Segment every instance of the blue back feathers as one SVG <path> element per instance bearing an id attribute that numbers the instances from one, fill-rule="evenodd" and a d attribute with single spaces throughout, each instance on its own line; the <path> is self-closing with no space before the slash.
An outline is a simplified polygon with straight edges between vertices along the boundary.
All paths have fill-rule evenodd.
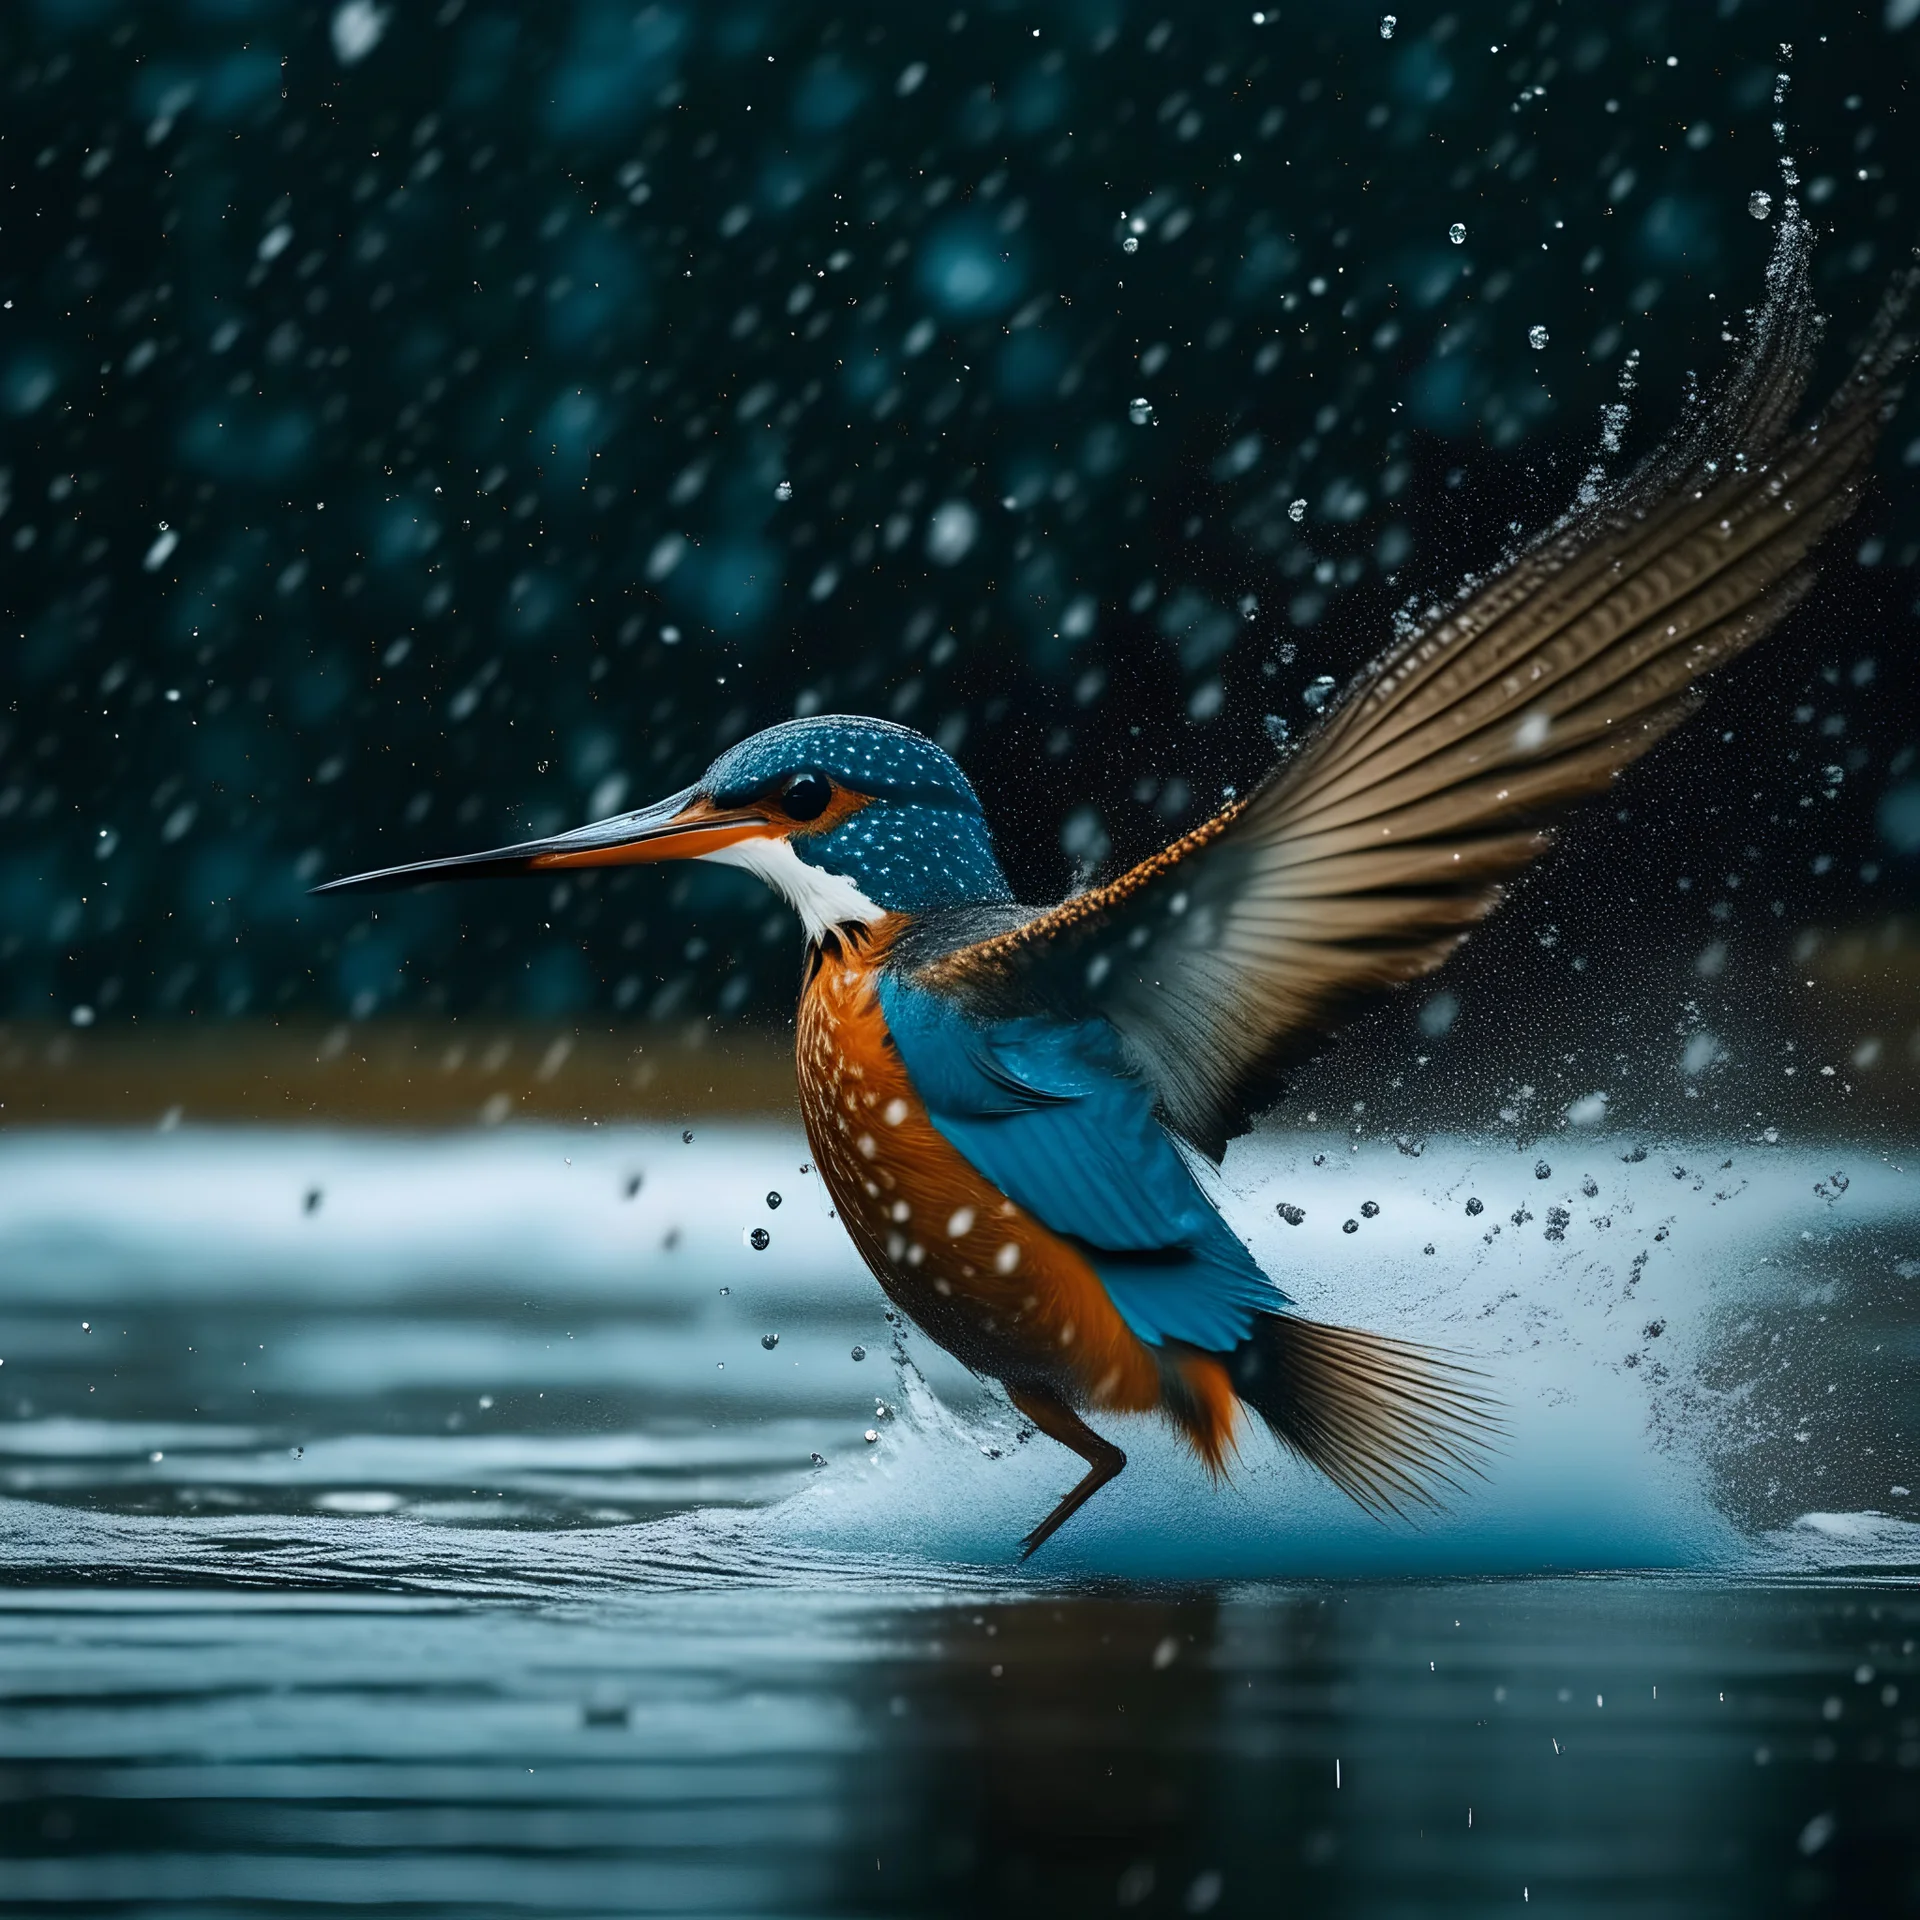
<path id="1" fill-rule="evenodd" d="M 1151 1095 L 1125 1062 L 1116 1034 L 1103 1020 L 1067 1023 L 1035 1018 L 980 1024 L 958 1006 L 892 972 L 882 972 L 878 991 L 892 1037 L 937 1131 L 1006 1196 L 1083 1251 L 1131 1330 L 1150 1346 L 1176 1340 L 1212 1353 L 1230 1351 L 1250 1334 L 1257 1315 L 1275 1313 L 1288 1303 L 1214 1209 L 1153 1113 Z"/>
<path id="2" fill-rule="evenodd" d="M 1009 902 L 1012 896 L 996 859 L 978 797 L 956 762 L 933 742 L 909 728 L 867 717 L 826 715 L 780 723 L 736 745 L 712 764 L 700 786 L 719 805 L 739 804 L 771 791 L 799 772 L 819 772 L 870 802 L 836 828 L 822 832 L 796 831 L 789 842 L 801 859 L 828 871 L 846 874 L 875 905 L 912 916 L 963 904 Z"/>

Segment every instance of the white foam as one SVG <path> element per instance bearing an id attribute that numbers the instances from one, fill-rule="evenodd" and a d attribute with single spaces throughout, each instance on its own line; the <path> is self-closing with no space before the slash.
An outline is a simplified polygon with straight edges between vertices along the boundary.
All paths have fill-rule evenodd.
<path id="1" fill-rule="evenodd" d="M 1017 1419 L 913 1335 L 932 1388 L 910 1368 L 895 1389 L 882 1344 L 855 1365 L 848 1329 L 874 1326 L 880 1300 L 830 1213 L 798 1132 L 774 1127 L 702 1127 L 689 1147 L 673 1129 L 512 1129 L 435 1137 L 264 1131 L 18 1135 L 0 1140 L 0 1262 L 16 1305 L 103 1298 L 170 1302 L 352 1303 L 383 1340 L 315 1314 L 301 1341 L 260 1359 L 263 1388 L 332 1393 L 357 1369 L 363 1393 L 548 1381 L 725 1381 L 720 1427 L 680 1469 L 741 1477 L 705 1498 L 762 1501 L 739 1526 L 766 1550 L 874 1564 L 1009 1566 L 1021 1537 L 1077 1478 L 1079 1462 L 1044 1438 L 1017 1443 Z M 1482 1369 L 1508 1414 L 1504 1447 L 1444 1513 L 1411 1524 L 1370 1519 L 1252 1428 L 1222 1489 L 1153 1421 L 1095 1418 L 1130 1454 L 1130 1468 L 1047 1546 L 1035 1572 L 1173 1577 L 1503 1573 L 1553 1569 L 1911 1567 L 1920 1565 L 1920 1523 L 1880 1513 L 1818 1512 L 1756 1540 L 1725 1516 L 1715 1464 L 1741 1393 L 1702 1386 L 1717 1337 L 1737 1313 L 1828 1287 L 1828 1246 L 1869 1240 L 1890 1271 L 1920 1251 L 1920 1204 L 1903 1169 L 1866 1151 L 1707 1142 L 1623 1159 L 1631 1143 L 1582 1131 L 1536 1149 L 1437 1139 L 1416 1159 L 1387 1146 L 1273 1135 L 1240 1144 L 1224 1171 L 1227 1214 L 1306 1313 L 1446 1346 Z M 675 1464 L 651 1446 L 527 1444 L 517 1467 L 474 1442 L 323 1435 L 293 1481 L 393 1479 L 408 1486 L 563 1483 L 590 1498 L 595 1473 L 645 1479 Z M 483 1312 L 446 1325 L 404 1303 L 486 1280 L 602 1303 L 599 1327 L 557 1354 L 494 1334 Z M 783 1498 L 777 1452 L 808 1405 L 872 1406 L 876 1393 L 898 1407 L 869 1448 L 845 1422 L 842 1454 Z M 760 1317 L 718 1317 L 722 1270 L 814 1314 L 763 1354 Z M 742 1253 L 747 1221 L 772 1229 L 768 1255 Z M 91 1447 L 48 1430 L 48 1453 L 76 1460 Z M 620 1529 L 625 1553 L 646 1552 L 643 1529 Z M 24 1461 L 32 1434 L 13 1424 L 9 1450 Z M 1564 1238 L 1548 1240 L 1549 1207 L 1565 1209 Z M 1299 1228 L 1275 1214 L 1280 1200 L 1306 1209 Z M 244 1453 L 254 1437 L 236 1432 L 215 1445 Z"/>
<path id="2" fill-rule="evenodd" d="M 432 1135 L 364 1131 L 182 1128 L 172 1132 L 27 1132 L 0 1137 L 0 1257 L 14 1298 L 41 1280 L 67 1295 L 96 1275 L 116 1290 L 180 1299 L 251 1293 L 269 1273 L 277 1287 L 343 1301 L 368 1301 L 492 1279 L 518 1283 L 531 1275 L 582 1292 L 670 1294 L 721 1259 L 737 1259 L 743 1225 L 767 1226 L 783 1276 L 849 1298 L 870 1285 L 830 1212 L 819 1176 L 798 1171 L 811 1155 L 796 1129 L 731 1125 L 682 1131 L 663 1127 L 513 1127 Z M 769 1190 L 783 1195 L 777 1212 L 765 1206 Z M 678 1259 L 660 1258 L 670 1234 Z"/>

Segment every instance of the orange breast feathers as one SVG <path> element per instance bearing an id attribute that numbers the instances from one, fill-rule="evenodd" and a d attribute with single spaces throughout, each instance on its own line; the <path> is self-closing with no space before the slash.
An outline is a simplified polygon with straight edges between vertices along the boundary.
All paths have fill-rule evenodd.
<path id="1" fill-rule="evenodd" d="M 935 1129 L 890 1039 L 876 989 L 877 966 L 891 937 L 884 921 L 858 946 L 831 934 L 812 958 L 799 1012 L 796 1057 L 803 1118 L 816 1161 L 851 1238 L 891 1299 L 933 1338 L 975 1370 L 1013 1385 L 1044 1383 L 1081 1408 L 1166 1412 L 1216 1471 L 1230 1440 L 1238 1404 L 1221 1365 L 1204 1355 L 1150 1349 L 1127 1325 L 1083 1254 L 1001 1193 Z"/>

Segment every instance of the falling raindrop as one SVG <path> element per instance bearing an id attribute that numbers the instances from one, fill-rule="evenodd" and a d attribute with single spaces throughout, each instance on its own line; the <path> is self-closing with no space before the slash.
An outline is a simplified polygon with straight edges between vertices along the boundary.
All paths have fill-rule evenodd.
<path id="1" fill-rule="evenodd" d="M 1304 1223 L 1306 1215 L 1303 1209 L 1296 1204 L 1281 1202 L 1276 1207 L 1277 1214 L 1287 1225 L 1296 1226 Z"/>
<path id="2" fill-rule="evenodd" d="M 771 1351 L 779 1345 L 780 1335 L 776 1332 L 770 1332 L 762 1335 L 760 1343 L 764 1350 Z"/>
<path id="3" fill-rule="evenodd" d="M 1449 240 L 1456 246 L 1464 244 L 1466 238 L 1467 230 L 1464 223 L 1456 221 L 1449 226 L 1448 233 Z"/>
<path id="4" fill-rule="evenodd" d="M 1148 399 L 1142 396 L 1129 401 L 1128 416 L 1132 424 L 1138 427 L 1150 426 L 1155 423 L 1155 412 Z"/>
<path id="5" fill-rule="evenodd" d="M 782 502 L 790 501 L 793 496 L 793 486 L 790 480 L 782 480 L 775 488 L 775 498 Z"/>
<path id="6" fill-rule="evenodd" d="M 879 1433 L 871 1427 L 865 1430 L 863 1437 L 868 1444 L 877 1443 L 880 1437 Z"/>
<path id="7" fill-rule="evenodd" d="M 1123 251 L 1129 254 L 1137 252 L 1139 247 L 1139 240 L 1137 236 L 1129 235 L 1122 241 Z"/>
<path id="8" fill-rule="evenodd" d="M 810 1458 L 813 1465 L 817 1467 L 824 1467 L 827 1463 L 824 1455 L 817 1452 L 811 1452 Z"/>
<path id="9" fill-rule="evenodd" d="M 856 1344 L 851 1350 L 851 1358 L 856 1362 L 862 1361 L 866 1356 L 866 1349 L 864 1345 Z"/>
<path id="10" fill-rule="evenodd" d="M 1303 521 L 1308 507 L 1308 502 L 1303 498 L 1296 498 L 1290 502 L 1287 508 L 1287 513 L 1290 521 L 1297 524 Z"/>
<path id="11" fill-rule="evenodd" d="M 1359 1228 L 1358 1219 L 1350 1218 L 1343 1222 L 1342 1232 L 1348 1234 L 1358 1233 Z"/>
<path id="12" fill-rule="evenodd" d="M 1386 14 L 1381 19 L 1379 29 L 1382 40 L 1392 40 L 1398 23 L 1396 15 Z"/>
<path id="13" fill-rule="evenodd" d="M 1320 675 L 1310 682 L 1303 692 L 1303 699 L 1308 707 L 1317 712 L 1323 707 L 1335 691 L 1336 683 L 1331 675 Z"/>
<path id="14" fill-rule="evenodd" d="M 766 1204 L 769 1209 L 777 1209 L 782 1203 L 782 1195 L 776 1191 L 769 1191 L 766 1196 Z"/>
<path id="15" fill-rule="evenodd" d="M 1360 1210 L 1363 1218 L 1371 1219 L 1378 1216 L 1380 1208 L 1377 1202 L 1369 1201 L 1363 1204 Z"/>
<path id="16" fill-rule="evenodd" d="M 682 1135 L 683 1143 L 690 1144 L 694 1141 L 694 1133 L 692 1129 L 685 1129 Z"/>
<path id="17" fill-rule="evenodd" d="M 754 1227 L 744 1236 L 749 1246 L 756 1251 L 764 1251 L 770 1245 L 770 1234 L 765 1227 Z"/>
<path id="18" fill-rule="evenodd" d="M 1479 1216 L 1484 1210 L 1484 1204 L 1478 1197 L 1471 1197 L 1466 1201 L 1465 1212 L 1470 1217 Z"/>
<path id="19" fill-rule="evenodd" d="M 1766 191 L 1756 189 L 1747 197 L 1747 210 L 1754 219 L 1764 221 L 1769 217 L 1771 206 L 1771 195 Z"/>
<path id="20" fill-rule="evenodd" d="M 1540 324 L 1535 324 L 1529 329 L 1528 336 L 1529 343 L 1533 350 L 1538 351 L 1542 350 L 1548 345 L 1549 335 L 1547 328 Z"/>
<path id="21" fill-rule="evenodd" d="M 1536 1179 L 1545 1180 L 1551 1176 L 1551 1166 L 1542 1158 L 1537 1161 L 1533 1170 Z"/>
<path id="22" fill-rule="evenodd" d="M 302 1459 L 304 1455 L 304 1450 L 303 1446 L 297 1445 L 289 1449 L 290 1457 L 296 1460 Z"/>

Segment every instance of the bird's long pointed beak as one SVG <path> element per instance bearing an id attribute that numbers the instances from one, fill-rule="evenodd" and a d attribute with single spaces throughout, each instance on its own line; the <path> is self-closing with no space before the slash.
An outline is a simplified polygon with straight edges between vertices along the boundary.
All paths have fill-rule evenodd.
<path id="1" fill-rule="evenodd" d="M 765 836 L 773 826 L 768 815 L 752 807 L 718 807 L 691 787 L 650 807 L 617 815 L 562 834 L 487 851 L 411 863 L 340 878 L 311 888 L 312 894 L 394 890 L 445 881 L 513 876 L 569 869 L 658 862 L 699 857 L 752 838 Z"/>

